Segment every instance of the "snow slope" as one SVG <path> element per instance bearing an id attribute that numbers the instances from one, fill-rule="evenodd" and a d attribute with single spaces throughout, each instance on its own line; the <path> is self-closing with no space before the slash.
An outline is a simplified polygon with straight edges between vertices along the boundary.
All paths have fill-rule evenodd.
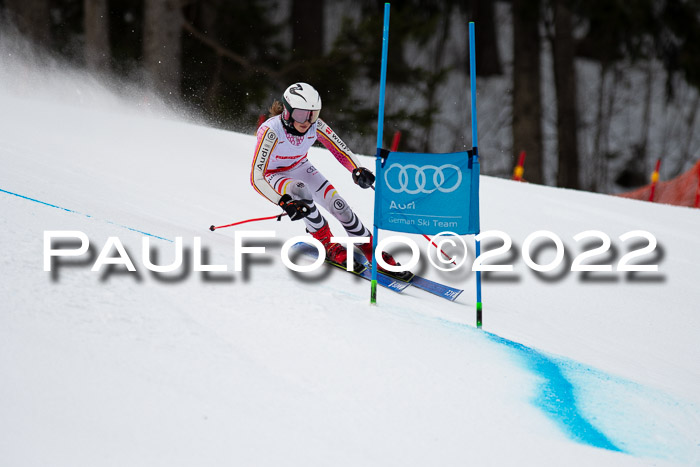
<path id="1" fill-rule="evenodd" d="M 369 284 L 340 271 L 324 268 L 309 274 L 292 273 L 280 263 L 282 242 L 305 232 L 302 223 L 269 221 L 210 232 L 207 227 L 279 212 L 251 189 L 248 180 L 254 137 L 186 123 L 147 101 L 119 99 L 93 78 L 59 69 L 26 66 L 24 75 L 0 74 L 0 465 L 208 465 L 700 465 L 700 371 L 699 318 L 700 211 L 482 177 L 482 230 L 506 231 L 515 244 L 500 261 L 514 265 L 514 271 L 486 275 L 483 286 L 484 330 L 474 328 L 474 274 L 466 269 L 443 274 L 421 259 L 420 270 L 429 277 L 461 286 L 465 291 L 454 304 L 411 288 L 400 295 L 380 288 L 377 306 L 369 306 Z M 659 247 L 639 261 L 659 265 L 658 273 L 580 273 L 561 268 L 537 275 L 522 259 L 523 242 L 532 231 L 549 230 L 564 240 L 567 266 L 585 247 L 572 239 L 579 232 L 598 229 L 611 237 L 613 248 L 600 262 L 615 265 L 634 241 L 621 242 L 620 234 L 642 229 L 655 235 Z M 368 225 L 372 220 L 372 192 L 354 187 L 347 172 L 323 149 L 312 149 L 311 157 Z M 90 252 L 76 258 L 61 258 L 50 273 L 43 270 L 46 231 L 81 231 L 90 239 Z M 273 230 L 276 237 L 253 242 L 267 249 L 235 272 L 234 232 Z M 111 236 L 120 239 L 137 271 L 118 266 L 90 270 Z M 176 237 L 184 239 L 185 264 L 172 273 L 152 273 L 144 267 L 142 241 L 147 238 L 156 264 L 169 264 L 176 256 Z M 226 266 L 227 272 L 196 272 L 193 266 L 196 237 L 201 239 L 204 264 Z M 541 265 L 553 258 L 551 247 L 530 249 Z M 18 65 L 3 54 L 3 71 Z M 360 156 L 370 167 L 374 159 Z"/>

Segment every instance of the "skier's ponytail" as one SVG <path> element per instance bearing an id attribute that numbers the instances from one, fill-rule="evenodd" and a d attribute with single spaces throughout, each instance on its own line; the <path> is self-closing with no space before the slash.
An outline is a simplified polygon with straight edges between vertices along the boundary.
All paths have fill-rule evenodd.
<path id="1" fill-rule="evenodd" d="M 284 109 L 283 104 L 277 100 L 275 100 L 269 109 L 269 117 L 273 117 L 282 114 L 282 113 Z"/>

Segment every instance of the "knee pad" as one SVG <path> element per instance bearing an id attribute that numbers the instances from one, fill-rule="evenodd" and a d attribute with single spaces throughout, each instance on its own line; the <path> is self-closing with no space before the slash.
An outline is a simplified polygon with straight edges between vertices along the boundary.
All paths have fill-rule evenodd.
<path id="1" fill-rule="evenodd" d="M 335 218 L 339 220 L 342 223 L 346 223 L 351 220 L 353 216 L 353 212 L 343 198 L 339 196 L 334 196 L 329 203 L 329 210 Z"/>
<path id="2" fill-rule="evenodd" d="M 298 181 L 292 181 L 287 191 L 293 199 L 298 199 L 313 202 L 313 196 L 310 190 L 304 182 L 296 180 Z"/>

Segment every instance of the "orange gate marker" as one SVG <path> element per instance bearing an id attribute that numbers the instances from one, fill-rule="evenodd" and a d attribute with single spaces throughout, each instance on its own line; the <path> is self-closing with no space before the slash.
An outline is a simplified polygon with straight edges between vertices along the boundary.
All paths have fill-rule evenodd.
<path id="1" fill-rule="evenodd" d="M 651 180 L 651 187 L 649 201 L 652 202 L 654 201 L 654 196 L 656 188 L 657 183 L 659 179 L 659 172 L 661 161 L 660 157 L 656 163 L 654 172 L 652 173 Z"/>
<path id="2" fill-rule="evenodd" d="M 391 148 L 391 152 L 395 152 L 397 151 L 401 136 L 401 132 L 397 130 L 394 134 L 392 139 Z"/>
<path id="3" fill-rule="evenodd" d="M 522 177 L 524 172 L 524 163 L 526 155 L 526 153 L 523 149 L 520 154 L 518 163 L 514 169 L 512 180 L 518 181 L 522 181 Z"/>

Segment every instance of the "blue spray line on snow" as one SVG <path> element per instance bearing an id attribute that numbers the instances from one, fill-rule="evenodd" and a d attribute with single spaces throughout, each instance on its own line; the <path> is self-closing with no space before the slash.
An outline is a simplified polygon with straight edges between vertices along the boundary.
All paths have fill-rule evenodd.
<path id="1" fill-rule="evenodd" d="M 626 450 L 618 446 L 588 420 L 581 410 L 575 392 L 578 388 L 565 376 L 560 364 L 553 358 L 538 350 L 485 331 L 479 330 L 479 335 L 505 347 L 514 353 L 516 357 L 524 360 L 525 367 L 543 380 L 538 386 L 538 393 L 532 403 L 544 412 L 568 437 L 577 442 L 599 448 L 629 454 Z M 420 315 L 426 320 L 435 321 L 455 329 L 472 331 L 476 330 L 472 326 L 451 321 L 444 318 Z M 575 364 L 583 371 L 590 372 L 593 370 L 581 364 Z M 405 314 L 405 310 L 401 310 L 401 314 Z M 566 358 L 559 361 L 565 362 Z"/>
<path id="2" fill-rule="evenodd" d="M 565 357 L 548 355 L 543 352 L 487 332 L 485 336 L 490 340 L 507 348 L 531 371 L 542 379 L 538 386 L 538 391 L 532 402 L 557 424 L 570 439 L 586 445 L 639 457 L 654 458 L 691 465 L 700 465 L 700 437 L 684 425 L 689 419 L 696 428 L 700 413 L 695 405 L 659 390 L 613 375 Z"/>
<path id="3" fill-rule="evenodd" d="M 77 211 L 66 208 L 29 197 L 16 193 L 1 189 L 0 188 L 0 192 L 1 192 L 27 200 L 40 204 L 61 210 L 72 213 L 84 216 L 91 219 L 97 219 L 90 215 L 81 213 Z M 169 242 L 174 242 L 172 240 L 162 237 L 143 231 L 124 225 L 120 224 L 107 220 L 104 221 L 108 223 L 122 228 L 148 236 Z"/>
<path id="4" fill-rule="evenodd" d="M 558 363 L 543 353 L 525 345 L 506 339 L 491 333 L 484 332 L 489 339 L 514 351 L 520 358 L 524 359 L 527 366 L 532 372 L 541 377 L 543 381 L 539 386 L 539 393 L 534 402 L 547 416 L 557 423 L 561 429 L 573 439 L 581 443 L 608 450 L 621 452 L 625 452 L 613 443 L 607 436 L 590 423 L 580 411 L 574 391 L 574 385 L 564 375 Z"/>

